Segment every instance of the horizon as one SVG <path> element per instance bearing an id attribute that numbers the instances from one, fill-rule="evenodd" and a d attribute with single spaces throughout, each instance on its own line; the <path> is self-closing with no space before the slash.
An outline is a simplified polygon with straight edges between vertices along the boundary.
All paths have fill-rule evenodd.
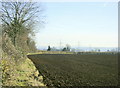
<path id="1" fill-rule="evenodd" d="M 118 51 L 118 47 L 77 47 L 79 46 L 74 47 L 76 46 L 72 47 L 70 46 L 71 51 L 72 50 L 75 50 L 75 52 L 84 51 L 91 51 L 98 50 L 99 48 L 100 52 L 105 52 L 109 50 L 110 51 Z M 50 46 L 50 47 L 58 50 L 62 50 L 65 46 L 64 47 L 60 47 Z M 48 48 L 48 46 L 44 47 L 36 48 L 39 50 L 47 50 Z"/>

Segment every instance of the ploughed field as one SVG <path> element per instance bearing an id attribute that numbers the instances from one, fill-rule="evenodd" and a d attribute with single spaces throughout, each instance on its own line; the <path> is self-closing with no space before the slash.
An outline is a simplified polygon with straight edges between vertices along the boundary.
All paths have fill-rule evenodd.
<path id="1" fill-rule="evenodd" d="M 39 71 L 41 75 L 42 74 L 44 78 L 44 83 L 48 85 L 46 86 L 55 86 L 57 87 L 62 86 L 66 87 L 67 86 L 116 86 L 118 81 L 118 70 L 117 66 L 118 61 L 117 54 L 105 54 L 100 55 L 94 54 L 85 55 L 75 54 L 37 54 L 33 55 L 28 55 L 28 58 L 31 59 Z"/>

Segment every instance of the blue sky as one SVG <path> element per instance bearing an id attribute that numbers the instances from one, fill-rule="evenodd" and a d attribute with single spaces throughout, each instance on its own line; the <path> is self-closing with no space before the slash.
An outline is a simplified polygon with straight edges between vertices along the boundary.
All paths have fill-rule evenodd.
<path id="1" fill-rule="evenodd" d="M 44 13 L 46 17 L 45 19 L 46 21 L 45 27 L 44 28 L 36 27 L 37 29 L 40 28 L 38 33 L 36 33 L 36 35 L 35 39 L 37 48 L 46 47 L 49 45 L 53 46 L 58 47 L 60 46 L 60 40 L 61 42 L 61 46 L 64 46 L 67 44 L 71 45 L 71 47 L 74 47 L 79 45 L 81 47 L 90 47 L 88 46 L 95 47 L 117 47 L 118 43 L 118 11 L 117 2 L 45 2 L 41 4 L 43 5 L 45 9 Z"/>

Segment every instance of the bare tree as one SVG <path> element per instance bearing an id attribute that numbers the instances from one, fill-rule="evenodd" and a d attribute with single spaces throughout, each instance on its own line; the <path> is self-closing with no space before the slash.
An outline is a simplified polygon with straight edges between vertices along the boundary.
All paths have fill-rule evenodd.
<path id="1" fill-rule="evenodd" d="M 37 17 L 37 13 L 40 11 L 39 6 L 37 6 L 35 2 L 2 2 L 2 7 L 1 11 L 2 15 L 1 18 L 3 25 L 3 27 L 5 27 L 3 31 L 3 32 L 8 34 L 9 38 L 10 36 L 14 45 L 16 44 L 16 37 L 21 33 L 26 32 L 24 31 L 30 32 L 31 30 L 31 28 L 26 28 L 32 25 L 35 21 L 34 19 Z"/>

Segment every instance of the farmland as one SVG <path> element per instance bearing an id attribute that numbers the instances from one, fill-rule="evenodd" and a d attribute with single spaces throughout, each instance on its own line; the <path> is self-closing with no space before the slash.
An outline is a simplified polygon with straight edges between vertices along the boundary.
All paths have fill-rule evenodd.
<path id="1" fill-rule="evenodd" d="M 46 86 L 53 86 L 57 87 L 62 86 L 66 87 L 67 86 L 116 86 L 117 84 L 118 75 L 117 60 L 117 54 L 100 54 L 102 55 L 94 54 L 83 55 L 79 54 L 34 54 L 30 55 L 28 55 L 28 58 L 31 59 L 41 74 L 43 75 L 44 79 L 44 83 L 48 85 Z"/>

